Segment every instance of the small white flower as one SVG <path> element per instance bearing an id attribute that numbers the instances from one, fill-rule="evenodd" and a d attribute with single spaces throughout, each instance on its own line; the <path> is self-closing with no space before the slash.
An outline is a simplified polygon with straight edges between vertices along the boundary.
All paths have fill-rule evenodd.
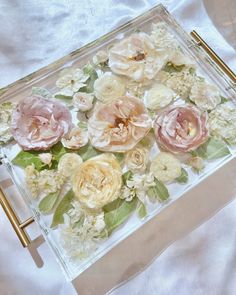
<path id="1" fill-rule="evenodd" d="M 165 182 L 170 182 L 174 180 L 180 176 L 181 174 L 181 164 L 179 160 L 171 154 L 165 152 L 161 152 L 153 159 L 151 163 L 150 170 L 158 180 Z"/>
<path id="2" fill-rule="evenodd" d="M 38 155 L 40 156 L 39 157 L 41 161 L 45 164 L 50 166 L 52 159 L 52 154 L 50 153 L 42 153 Z"/>
<path id="3" fill-rule="evenodd" d="M 67 134 L 67 138 L 63 138 L 61 142 L 62 142 L 63 146 L 69 149 L 78 149 L 83 146 L 85 146 L 88 142 L 88 135 L 87 130 L 85 130 L 79 127 L 75 127 L 73 128 L 72 128 L 69 134 L 68 136 Z"/>
<path id="4" fill-rule="evenodd" d="M 223 103 L 225 104 L 218 105 L 209 115 L 209 121 L 210 133 L 215 136 L 221 137 L 231 144 L 236 144 L 236 109 L 229 103 Z"/>
<path id="5" fill-rule="evenodd" d="M 84 74 L 83 70 L 79 69 L 73 69 L 69 68 L 71 69 L 65 69 L 61 74 L 62 76 L 56 81 L 56 85 L 59 89 L 60 87 L 60 93 L 64 93 L 63 92 L 67 95 L 65 96 L 74 96 L 72 95 L 87 84 L 84 83 L 88 80 L 89 76 L 88 74 Z"/>
<path id="6" fill-rule="evenodd" d="M 143 172 L 146 170 L 147 162 L 148 164 L 148 159 L 149 151 L 146 149 L 140 146 L 136 146 L 135 148 L 127 152 L 125 158 L 125 164 L 126 164 L 128 169 L 134 172 Z"/>
<path id="7" fill-rule="evenodd" d="M 101 76 L 95 81 L 94 86 L 94 92 L 97 99 L 104 103 L 108 103 L 111 102 L 117 98 L 123 96 L 125 93 L 125 84 L 122 79 L 117 76 L 110 73 L 105 73 L 105 74 Z"/>
<path id="8" fill-rule="evenodd" d="M 220 93 L 217 87 L 213 85 L 207 83 L 203 81 L 196 81 L 193 86 L 191 90 L 190 97 L 189 97 L 197 106 L 203 110 L 213 110 L 221 101 Z"/>
<path id="9" fill-rule="evenodd" d="M 90 110 L 93 106 L 94 95 L 91 93 L 77 92 L 73 97 L 73 106 L 78 110 L 84 112 Z"/>
<path id="10" fill-rule="evenodd" d="M 191 89 L 196 79 L 196 77 L 192 75 L 191 74 L 188 68 L 186 68 L 179 72 L 167 73 L 169 72 L 161 71 L 156 78 L 158 82 L 159 82 L 165 85 L 170 88 L 176 93 L 185 99 L 189 96 Z"/>
<path id="11" fill-rule="evenodd" d="M 11 116 L 14 106 L 12 103 L 8 102 L 0 105 L 0 143 L 5 143 L 12 139 L 11 126 Z"/>
<path id="12" fill-rule="evenodd" d="M 162 84 L 155 84 L 151 89 L 145 92 L 144 101 L 146 107 L 151 110 L 157 110 L 166 106 L 172 102 L 176 95 L 173 90 L 166 86 Z"/>
<path id="13" fill-rule="evenodd" d="M 60 159 L 58 165 L 58 171 L 61 173 L 66 177 L 68 177 L 73 176 L 76 171 L 83 161 L 81 157 L 77 154 L 73 153 L 65 153 Z"/>
<path id="14" fill-rule="evenodd" d="M 103 64 L 107 62 L 108 60 L 108 53 L 102 50 L 100 51 L 99 51 L 94 55 L 93 59 L 93 63 L 96 65 Z"/>

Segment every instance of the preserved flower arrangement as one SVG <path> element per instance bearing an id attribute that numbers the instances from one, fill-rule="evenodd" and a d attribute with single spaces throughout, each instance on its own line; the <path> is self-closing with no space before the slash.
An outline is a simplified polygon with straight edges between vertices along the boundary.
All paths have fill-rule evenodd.
<path id="1" fill-rule="evenodd" d="M 0 143 L 4 146 L 11 142 L 15 142 L 20 150 L 11 162 L 24 170 L 24 179 L 34 205 L 40 214 L 49 216 L 51 230 L 58 230 L 62 246 L 70 259 L 77 261 L 85 259 L 116 232 L 125 227 L 131 216 L 135 215 L 144 220 L 151 212 L 167 203 L 172 197 L 170 189 L 171 185 L 176 184 L 177 188 L 190 184 L 192 175 L 201 175 L 208 164 L 230 155 L 230 146 L 236 145 L 236 110 L 231 101 L 222 96 L 219 89 L 199 73 L 196 63 L 181 48 L 164 23 L 152 23 L 150 34 L 139 30 L 103 49 L 98 51 L 87 64 L 80 68 L 72 67 L 63 69 L 58 76 L 53 90 L 37 87 L 32 89 L 32 94 L 15 104 L 8 102 L 0 105 Z"/>

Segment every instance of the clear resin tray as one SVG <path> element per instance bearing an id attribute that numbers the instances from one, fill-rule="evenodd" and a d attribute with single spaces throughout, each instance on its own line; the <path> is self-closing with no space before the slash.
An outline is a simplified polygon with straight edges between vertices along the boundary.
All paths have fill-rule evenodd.
<path id="1" fill-rule="evenodd" d="M 30 208 L 37 223 L 65 273 L 68 280 L 72 280 L 145 223 L 227 162 L 235 158 L 236 130 L 236 113 L 234 101 L 236 93 L 234 85 L 215 63 L 195 44 L 162 5 L 158 5 L 149 11 L 95 41 L 48 66 L 2 89 L 0 93 L 1 108 L 0 113 L 1 123 L 0 136 L 1 158 L 23 198 Z"/>

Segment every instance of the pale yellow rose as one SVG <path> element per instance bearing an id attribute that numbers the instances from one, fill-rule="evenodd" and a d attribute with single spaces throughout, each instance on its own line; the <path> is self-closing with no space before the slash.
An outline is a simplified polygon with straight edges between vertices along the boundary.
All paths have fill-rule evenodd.
<path id="1" fill-rule="evenodd" d="M 126 164 L 128 169 L 134 172 L 143 172 L 147 169 L 146 168 L 148 161 L 148 157 L 149 153 L 147 149 L 142 147 L 143 146 L 136 146 L 135 148 L 127 152 L 125 159 L 125 164 Z"/>
<path id="2" fill-rule="evenodd" d="M 122 173 L 121 168 L 114 155 L 106 153 L 95 157 L 94 157 L 81 164 L 75 174 L 72 180 L 73 190 L 78 201 L 86 208 L 95 210 L 100 209 L 105 205 L 113 201 L 119 197 L 122 183 Z"/>

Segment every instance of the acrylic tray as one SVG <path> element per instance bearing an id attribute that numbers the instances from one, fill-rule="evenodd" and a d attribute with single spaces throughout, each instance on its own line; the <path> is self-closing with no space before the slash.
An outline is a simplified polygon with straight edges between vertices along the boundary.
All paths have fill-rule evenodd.
<path id="1" fill-rule="evenodd" d="M 18 102 L 25 97 L 31 94 L 32 87 L 42 87 L 47 89 L 54 93 L 56 92 L 55 83 L 62 69 L 69 66 L 80 68 L 87 64 L 98 51 L 105 49 L 136 32 L 141 31 L 149 34 L 153 23 L 157 23 L 161 22 L 165 24 L 168 30 L 175 38 L 184 53 L 194 61 L 196 65 L 198 75 L 204 77 L 208 82 L 217 86 L 222 97 L 227 100 L 234 110 L 235 107 L 234 102 L 236 95 L 235 85 L 230 79 L 206 53 L 200 48 L 196 44 L 190 37 L 178 24 L 162 5 L 158 5 L 152 9 L 108 34 L 74 52 L 52 64 L 2 89 L 0 95 L 0 102 Z M 108 239 L 99 243 L 97 249 L 86 258 L 79 260 L 74 260 L 69 257 L 62 245 L 57 229 L 54 230 L 50 228 L 51 220 L 51 215 L 44 215 L 39 211 L 37 202 L 31 196 L 25 184 L 22 169 L 12 163 L 12 160 L 20 150 L 14 141 L 1 147 L 1 159 L 3 163 L 7 168 L 13 180 L 22 196 L 31 209 L 34 218 L 42 230 L 43 236 L 54 253 L 68 280 L 72 280 L 93 264 L 121 241 L 125 239 L 149 220 L 154 217 L 162 210 L 180 197 L 186 192 L 191 189 L 204 179 L 235 157 L 236 148 L 231 145 L 227 145 L 228 154 L 218 159 L 210 160 L 204 159 L 205 167 L 202 171 L 195 173 L 191 167 L 185 165 L 183 166 L 187 171 L 189 179 L 186 184 L 173 182 L 165 185 L 168 189 L 170 197 L 167 201 L 163 202 L 150 203 L 147 207 L 148 214 L 143 218 L 139 218 L 135 212 L 130 216 L 128 220 L 112 233 Z"/>

